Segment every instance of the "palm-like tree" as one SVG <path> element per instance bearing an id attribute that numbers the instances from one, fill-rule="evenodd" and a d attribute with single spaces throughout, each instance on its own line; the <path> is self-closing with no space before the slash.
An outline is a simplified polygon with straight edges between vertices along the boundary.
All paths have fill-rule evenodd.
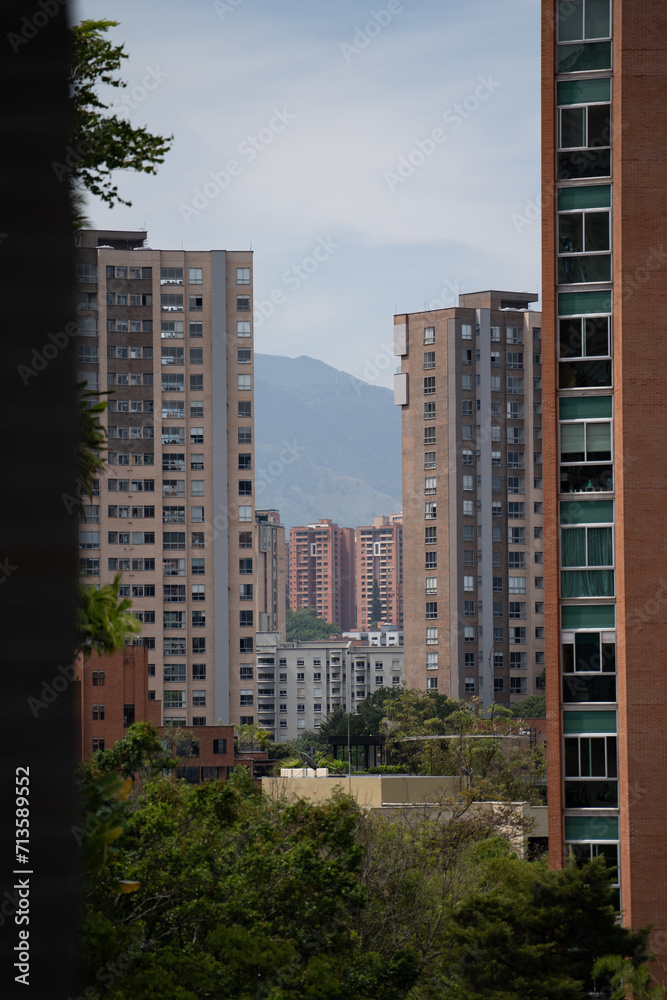
<path id="1" fill-rule="evenodd" d="M 119 589 L 121 574 L 117 574 L 112 582 L 97 589 L 92 586 L 81 584 L 80 589 L 78 631 L 79 639 L 78 651 L 86 653 L 95 649 L 99 654 L 116 652 L 123 648 L 126 637 L 137 634 L 142 629 L 142 622 L 130 611 L 131 603 L 130 598 L 119 598 Z"/>

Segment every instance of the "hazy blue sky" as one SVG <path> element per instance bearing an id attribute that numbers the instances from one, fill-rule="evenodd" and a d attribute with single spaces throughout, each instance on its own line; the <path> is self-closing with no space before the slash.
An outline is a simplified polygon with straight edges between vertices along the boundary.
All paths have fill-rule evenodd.
<path id="1" fill-rule="evenodd" d="M 129 53 L 123 72 L 128 88 L 110 93 L 133 123 L 174 137 L 172 149 L 156 176 L 117 173 L 121 194 L 134 204 L 110 210 L 91 199 L 87 211 L 95 227 L 146 228 L 152 248 L 255 250 L 256 351 L 293 356 L 308 354 L 374 383 L 391 385 L 393 312 L 454 305 L 456 292 L 494 287 L 538 291 L 540 250 L 536 204 L 539 190 L 539 0 L 379 0 L 161 0 L 83 0 L 74 7 L 74 17 L 113 18 L 121 22 L 112 35 Z"/>

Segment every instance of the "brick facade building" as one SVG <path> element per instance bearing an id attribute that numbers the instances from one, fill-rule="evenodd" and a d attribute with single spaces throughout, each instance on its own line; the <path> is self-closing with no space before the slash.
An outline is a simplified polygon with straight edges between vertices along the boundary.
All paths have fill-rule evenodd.
<path id="1" fill-rule="evenodd" d="M 667 190 L 664 152 L 667 141 L 667 11 L 663 3 L 610 0 L 574 4 L 543 0 L 543 283 L 545 464 L 544 469 L 550 860 L 558 867 L 572 850 L 581 857 L 602 854 L 619 867 L 620 899 L 624 922 L 637 928 L 653 923 L 653 945 L 663 970 L 666 962 L 667 882 L 662 876 L 667 829 L 667 692 L 666 653 L 667 425 L 664 418 L 667 365 L 663 330 L 667 304 L 664 243 Z"/>

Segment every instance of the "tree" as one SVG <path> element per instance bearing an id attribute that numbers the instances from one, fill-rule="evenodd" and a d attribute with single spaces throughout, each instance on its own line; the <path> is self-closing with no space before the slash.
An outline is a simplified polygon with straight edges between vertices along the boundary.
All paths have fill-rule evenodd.
<path id="1" fill-rule="evenodd" d="M 648 960 L 647 931 L 636 933 L 618 925 L 612 903 L 613 871 L 606 868 L 601 858 L 577 868 L 573 863 L 560 871 L 549 871 L 542 862 L 524 862 L 511 856 L 508 845 L 496 842 L 491 853 L 485 847 L 478 851 L 481 886 L 454 907 L 446 936 L 449 954 L 448 971 L 457 981 L 461 991 L 445 995 L 464 998 L 482 996 L 487 1000 L 583 1000 L 593 990 L 593 971 L 596 961 L 607 954 L 628 957 L 638 966 Z"/>
<path id="2" fill-rule="evenodd" d="M 361 815 L 354 801 L 342 795 L 325 804 L 271 802 L 246 786 L 238 788 L 236 782 L 208 782 L 198 787 L 159 778 L 147 784 L 143 795 L 115 826 L 124 826 L 104 867 L 88 882 L 83 989 L 98 984 L 100 970 L 114 969 L 109 1000 L 195 1000 L 205 996 L 213 1000 L 247 1000 L 297 997 L 302 1000 L 403 1000 L 417 979 L 417 959 L 407 948 L 382 957 L 362 946 L 354 928 L 355 915 L 367 904 L 360 873 L 363 851 L 355 836 Z M 139 888 L 131 894 L 113 892 L 121 879 Z"/>
<path id="3" fill-rule="evenodd" d="M 309 608 L 304 608 L 294 611 L 288 608 L 286 612 L 286 637 L 288 642 L 299 641 L 326 640 L 333 634 L 339 633 L 340 629 L 338 625 L 328 623 L 318 617 L 315 609 Z"/>
<path id="4" fill-rule="evenodd" d="M 71 90 L 73 114 L 73 155 L 67 165 L 60 165 L 64 176 L 70 172 L 75 184 L 83 187 L 112 207 L 117 203 L 131 205 L 119 195 L 110 173 L 116 169 L 127 169 L 154 174 L 169 149 L 172 138 L 152 134 L 144 127 L 134 127 L 127 121 L 110 111 L 97 94 L 99 84 L 123 89 L 127 84 L 115 75 L 123 60 L 128 58 L 123 45 L 117 46 L 104 37 L 109 28 L 119 25 L 116 21 L 87 19 L 72 28 L 73 51 L 71 77 Z"/>
<path id="5" fill-rule="evenodd" d="M 113 582 L 97 589 L 91 585 L 80 584 L 79 613 L 78 631 L 79 635 L 78 652 L 88 653 L 94 650 L 98 653 L 113 653 L 123 648 L 126 638 L 141 632 L 142 622 L 130 611 L 131 599 L 119 597 L 121 574 L 116 574 Z"/>
<path id="6" fill-rule="evenodd" d="M 521 701 L 513 704 L 511 710 L 514 718 L 546 718 L 546 697 L 543 693 L 542 695 L 532 695 Z"/>
<path id="7" fill-rule="evenodd" d="M 374 578 L 373 583 L 370 610 L 370 628 L 377 629 L 382 617 L 382 606 L 380 596 L 379 584 L 377 578 Z"/>

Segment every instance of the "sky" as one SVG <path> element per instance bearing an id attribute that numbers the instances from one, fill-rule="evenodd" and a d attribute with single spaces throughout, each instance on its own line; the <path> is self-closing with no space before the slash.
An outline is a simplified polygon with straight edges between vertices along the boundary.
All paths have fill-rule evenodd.
<path id="1" fill-rule="evenodd" d="M 539 0 L 378 0 L 160 0 L 81 0 L 73 6 L 73 18 L 113 18 L 121 23 L 109 35 L 129 53 L 121 71 L 128 87 L 108 91 L 104 98 L 135 125 L 175 138 L 156 175 L 117 171 L 113 178 L 131 206 L 110 208 L 89 197 L 86 212 L 94 228 L 146 229 L 151 248 L 254 250 L 255 350 L 261 353 L 314 357 L 373 384 L 391 386 L 396 365 L 392 346 L 394 313 L 455 306 L 459 293 L 492 288 L 539 293 L 540 269 L 539 181 Z"/>

